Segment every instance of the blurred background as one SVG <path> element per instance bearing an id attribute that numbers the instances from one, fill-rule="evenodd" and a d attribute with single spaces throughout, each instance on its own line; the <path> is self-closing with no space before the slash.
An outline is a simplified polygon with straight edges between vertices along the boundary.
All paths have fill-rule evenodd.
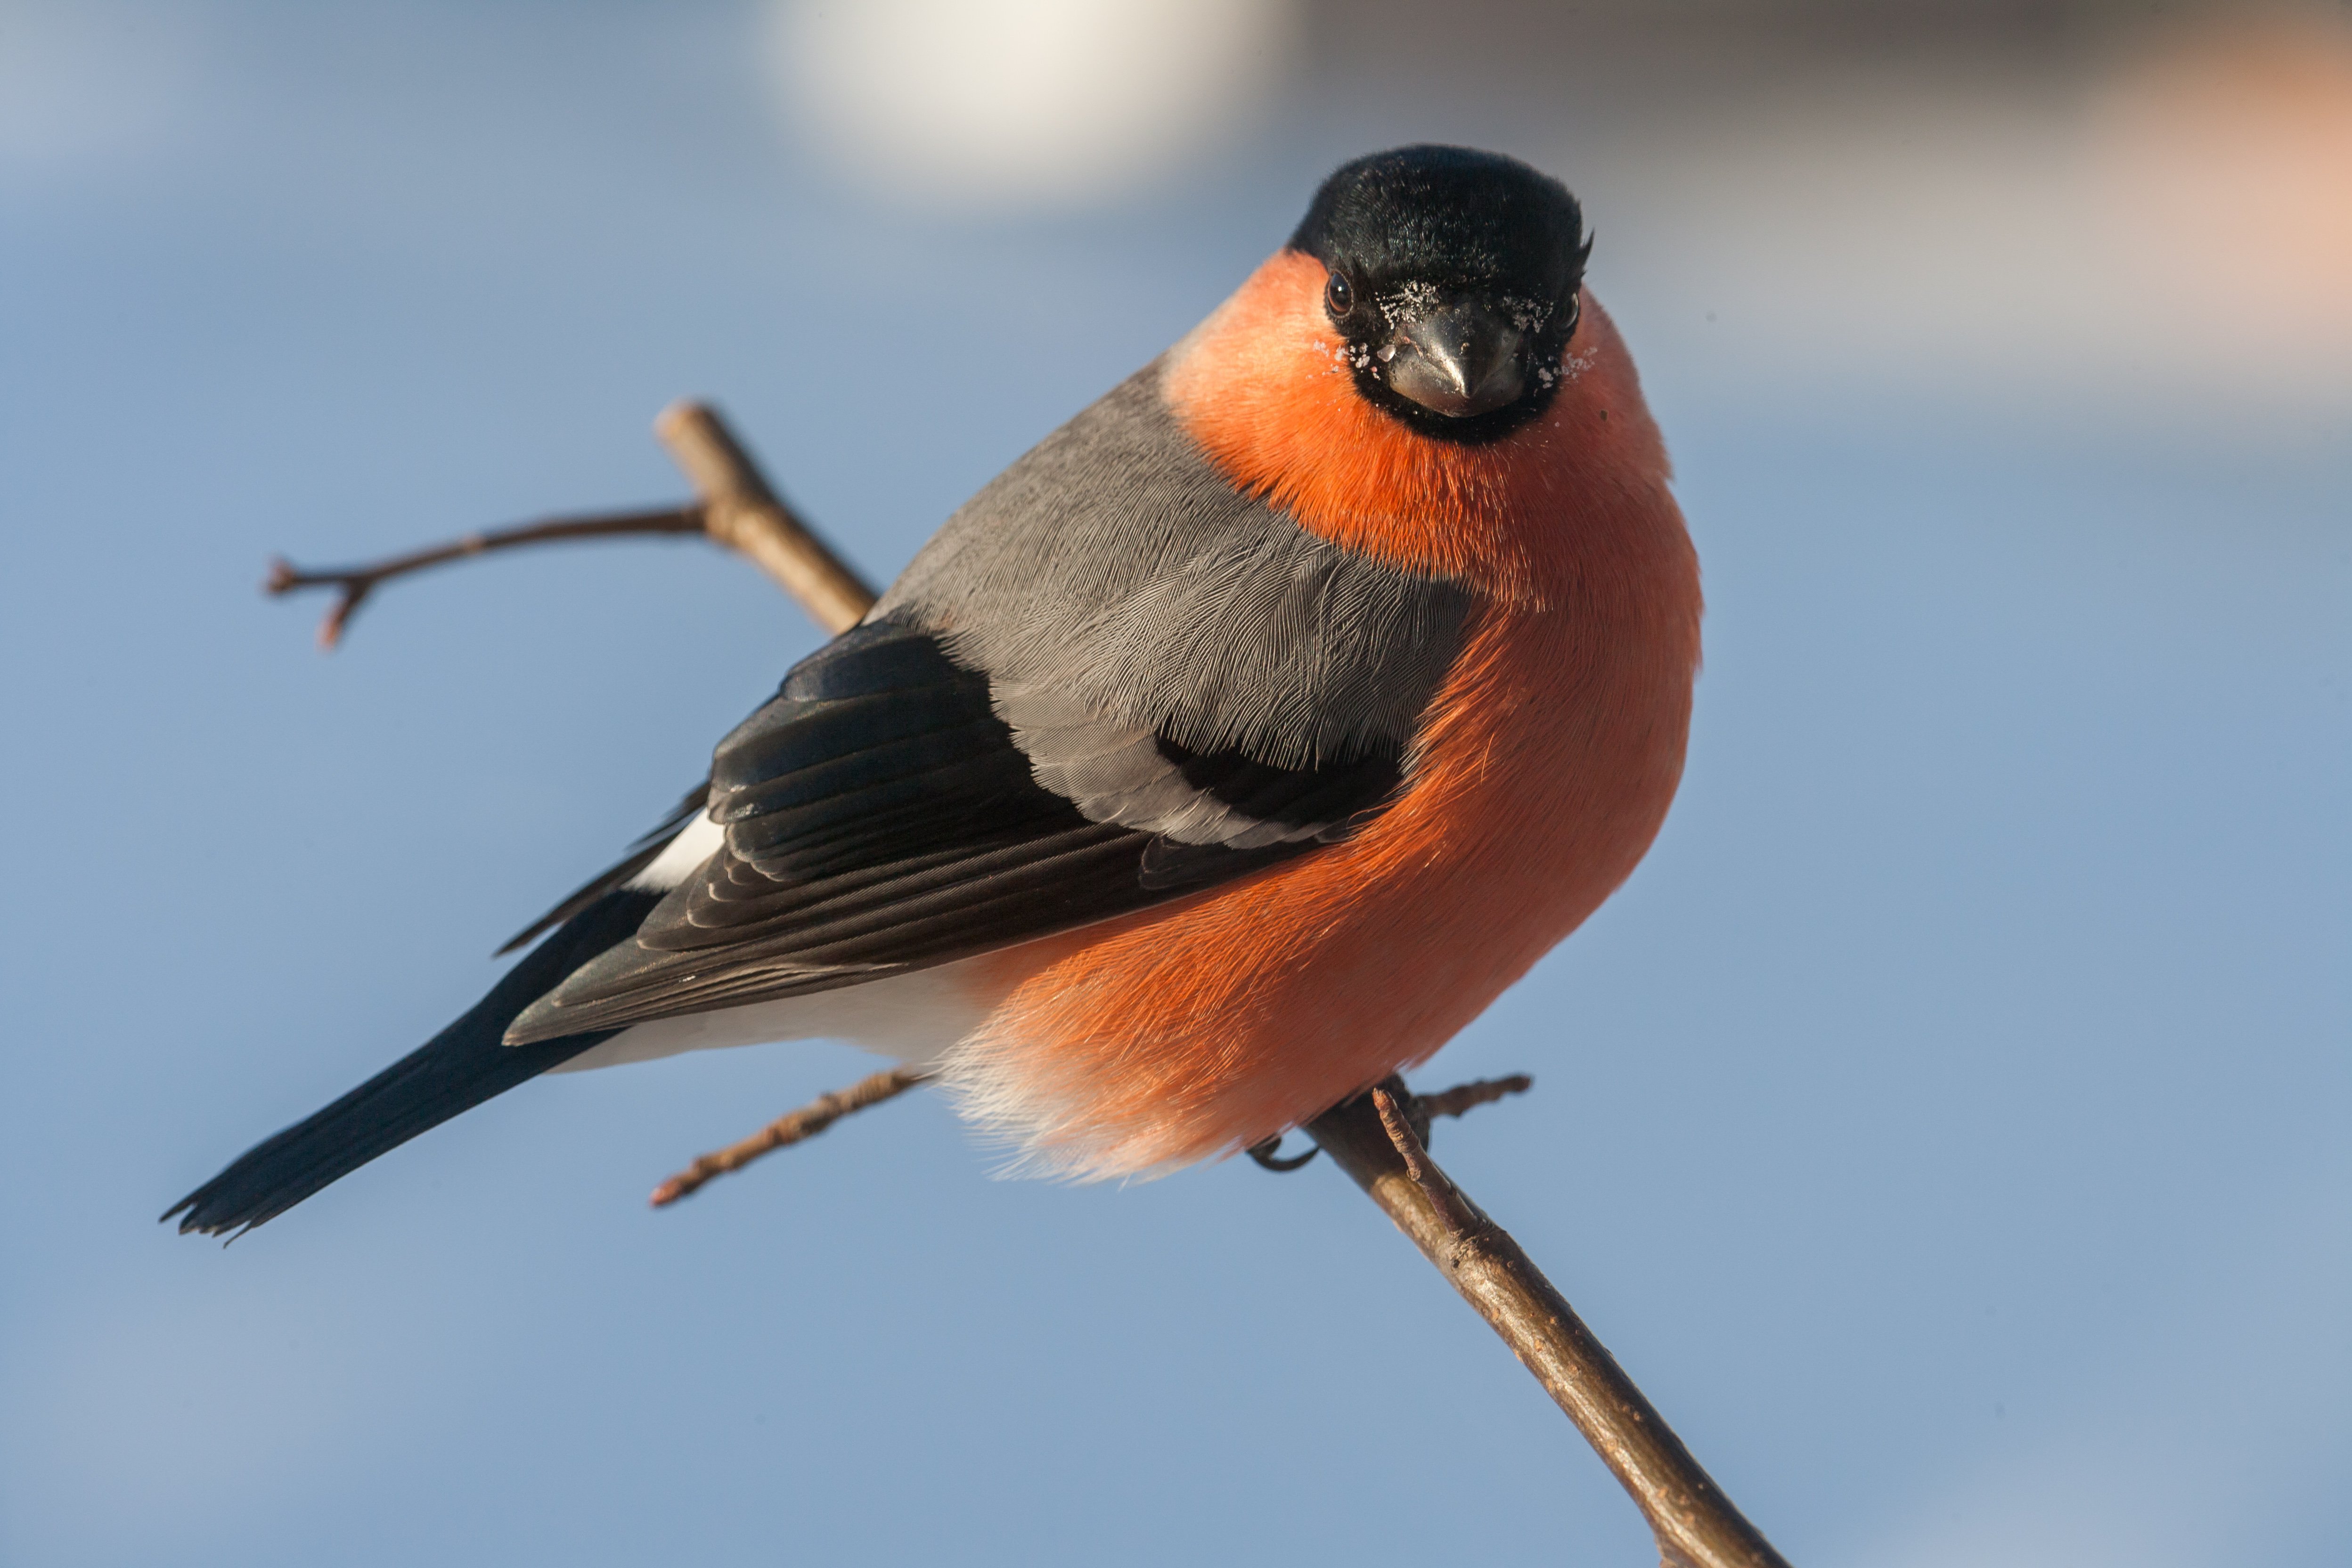
<path id="1" fill-rule="evenodd" d="M 150 1217 L 239 1150 L 407 1051 L 487 985 L 495 944 L 656 819 L 815 634 L 751 569 L 697 544 L 603 544 L 466 565 L 387 591 L 331 658 L 310 646 L 318 605 L 256 596 L 268 555 L 331 564 L 527 517 L 682 496 L 646 426 L 674 396 L 720 400 L 784 486 L 878 580 L 999 467 L 1185 330 L 1278 244 L 1330 165 L 1413 139 L 1507 150 L 1566 179 L 1598 230 L 1591 278 L 1642 363 L 1708 574 L 1708 656 L 1685 789 L 1658 847 L 1624 892 L 1433 1064 L 1425 1082 L 1529 1068 L 1536 1093 L 1441 1131 L 1438 1153 L 1538 1257 L 1736 1498 L 1795 1562 L 1814 1566 L 2336 1564 L 2352 1558 L 2352 9 L 2321 5 L 870 0 L 862 5 L 0 5 L 0 805 L 12 883 L 0 947 L 0 1561 L 14 1565 L 772 1561 L 1097 1563 L 1650 1561 L 1644 1531 L 1595 1458 L 1451 1292 L 1328 1166 L 1279 1179 L 1240 1162 L 1125 1189 L 1005 1182 L 937 1101 L 916 1096 L 655 1215 L 643 1194 L 685 1159 L 871 1067 L 830 1045 L 721 1054 L 540 1083 L 432 1133 L 224 1252 Z"/>

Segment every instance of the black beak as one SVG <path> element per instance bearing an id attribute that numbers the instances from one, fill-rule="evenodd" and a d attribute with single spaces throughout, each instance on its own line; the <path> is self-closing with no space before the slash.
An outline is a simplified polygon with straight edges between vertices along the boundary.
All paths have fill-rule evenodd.
<path id="1" fill-rule="evenodd" d="M 1380 376 L 1396 393 L 1440 415 L 1463 419 L 1504 407 L 1522 396 L 1528 384 L 1529 333 L 1476 300 L 1449 300 L 1420 313 L 1397 319 L 1391 341 L 1377 353 L 1385 363 Z"/>

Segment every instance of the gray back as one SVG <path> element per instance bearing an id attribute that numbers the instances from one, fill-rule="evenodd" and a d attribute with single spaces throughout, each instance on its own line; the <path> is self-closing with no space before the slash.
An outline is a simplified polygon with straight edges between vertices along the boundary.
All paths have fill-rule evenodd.
<path id="1" fill-rule="evenodd" d="M 870 616 L 910 620 L 937 633 L 957 663 L 989 675 L 1005 719 L 1020 733 L 1025 700 L 1047 731 L 1062 728 L 1076 708 L 1113 727 L 1160 735 L 1195 752 L 1237 751 L 1271 767 L 1309 768 L 1406 751 L 1427 705 L 1459 651 L 1473 595 L 1468 588 L 1357 558 L 1303 530 L 1284 512 L 1232 487 L 1165 407 L 1156 361 L 1053 433 L 957 511 L 885 595 Z"/>

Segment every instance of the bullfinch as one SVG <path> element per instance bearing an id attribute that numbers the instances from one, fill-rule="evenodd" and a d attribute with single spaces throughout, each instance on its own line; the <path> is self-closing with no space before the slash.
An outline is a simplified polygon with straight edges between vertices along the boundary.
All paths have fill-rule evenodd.
<path id="1" fill-rule="evenodd" d="M 1157 1173 L 1258 1144 L 1438 1049 L 1624 881 L 1659 829 L 1680 776 L 1700 644 L 1698 569 L 1626 348 L 1581 283 L 1589 247 L 1578 204 L 1559 183 L 1508 157 L 1419 145 L 1359 159 L 1327 180 L 1289 240 L 1188 336 L 1039 443 L 955 512 L 860 623 L 791 668 L 777 694 L 717 745 L 708 780 L 648 841 L 516 939 L 541 939 L 478 1004 L 428 1043 L 316 1114 L 257 1145 L 173 1208 L 183 1230 L 215 1234 L 261 1224 L 397 1144 L 537 1075 L 793 1037 L 845 1038 L 926 1072 L 1025 1168 L 1088 1178 Z"/>

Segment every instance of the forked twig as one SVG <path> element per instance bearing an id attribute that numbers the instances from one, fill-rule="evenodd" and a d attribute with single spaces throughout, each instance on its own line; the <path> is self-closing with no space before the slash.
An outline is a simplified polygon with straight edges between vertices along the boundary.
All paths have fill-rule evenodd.
<path id="1" fill-rule="evenodd" d="M 1414 1096 L 1424 1118 L 1459 1118 L 1473 1109 L 1530 1090 L 1533 1078 L 1522 1072 L 1494 1079 L 1474 1080 L 1434 1094 Z"/>
<path id="2" fill-rule="evenodd" d="M 900 1068 L 876 1072 L 844 1089 L 829 1092 L 782 1117 L 752 1135 L 719 1150 L 698 1157 L 690 1165 L 659 1184 L 651 1195 L 650 1205 L 664 1208 L 694 1193 L 713 1177 L 733 1172 L 772 1152 L 814 1137 L 841 1118 L 893 1099 L 924 1081 L 922 1075 Z"/>
<path id="3" fill-rule="evenodd" d="M 1533 1079 L 1523 1073 L 1490 1080 L 1474 1080 L 1434 1094 L 1413 1096 L 1407 1115 L 1412 1118 L 1417 1137 L 1426 1142 L 1431 1120 L 1437 1117 L 1460 1117 L 1474 1109 L 1530 1089 Z M 1279 1153 L 1285 1135 L 1277 1134 L 1243 1151 L 1264 1169 L 1283 1174 L 1304 1168 L 1321 1151 L 1310 1139 L 1304 1152 L 1289 1157 Z"/>
<path id="4" fill-rule="evenodd" d="M 524 545 L 593 538 L 693 534 L 705 532 L 704 508 L 695 507 L 549 520 L 509 528 L 469 533 L 455 541 L 360 566 L 308 571 L 297 568 L 281 557 L 273 559 L 262 587 L 273 597 L 310 587 L 338 588 L 338 599 L 323 619 L 317 636 L 321 648 L 336 647 L 355 614 L 375 589 L 385 582 L 453 561 Z"/>
<path id="5" fill-rule="evenodd" d="M 1457 1242 L 1484 1220 L 1430 1158 L 1423 1137 L 1427 1116 L 1419 1117 L 1421 1127 L 1414 1126 L 1415 1118 L 1399 1102 L 1401 1099 L 1414 1109 L 1421 1109 L 1399 1079 L 1393 1094 L 1387 1086 L 1376 1087 L 1371 1092 L 1374 1108 L 1392 1147 L 1403 1163 L 1408 1177 L 1419 1187 L 1440 1223 Z"/>
<path id="6" fill-rule="evenodd" d="M 1316 1118 L 1304 1129 L 1402 1230 L 1506 1342 L 1616 1475 L 1651 1525 L 1664 1568 L 1787 1568 L 1786 1563 L 1727 1499 L 1519 1246 L 1454 1184 L 1427 1152 L 1429 1118 L 1456 1114 L 1529 1087 L 1524 1074 L 1416 1099 L 1396 1077 Z M 565 520 L 488 534 L 344 574 L 272 572 L 271 592 L 314 584 L 341 586 L 344 595 L 321 635 L 329 645 L 373 588 L 397 574 L 508 545 L 625 533 L 700 531 L 746 555 L 789 592 L 826 631 L 845 630 L 871 606 L 875 595 L 780 499 L 714 411 L 686 403 L 663 413 L 656 430 L 696 486 L 701 505 L 670 512 Z M 676 1202 L 713 1177 L 821 1131 L 844 1115 L 901 1095 L 919 1076 L 898 1069 L 879 1073 L 778 1120 L 751 1138 L 699 1159 L 655 1191 L 656 1206 Z"/>
<path id="7" fill-rule="evenodd" d="M 703 403 L 680 402 L 665 410 L 656 420 L 656 433 L 698 491 L 698 502 L 677 508 L 555 519 L 467 534 L 449 542 L 360 566 L 307 571 L 275 558 L 262 586 L 273 597 L 310 587 L 333 587 L 339 592 L 318 633 L 320 647 L 333 649 L 363 604 L 384 583 L 456 560 L 526 545 L 596 538 L 703 535 L 748 557 L 789 594 L 830 634 L 856 624 L 875 595 L 772 487 L 716 411 Z"/>

